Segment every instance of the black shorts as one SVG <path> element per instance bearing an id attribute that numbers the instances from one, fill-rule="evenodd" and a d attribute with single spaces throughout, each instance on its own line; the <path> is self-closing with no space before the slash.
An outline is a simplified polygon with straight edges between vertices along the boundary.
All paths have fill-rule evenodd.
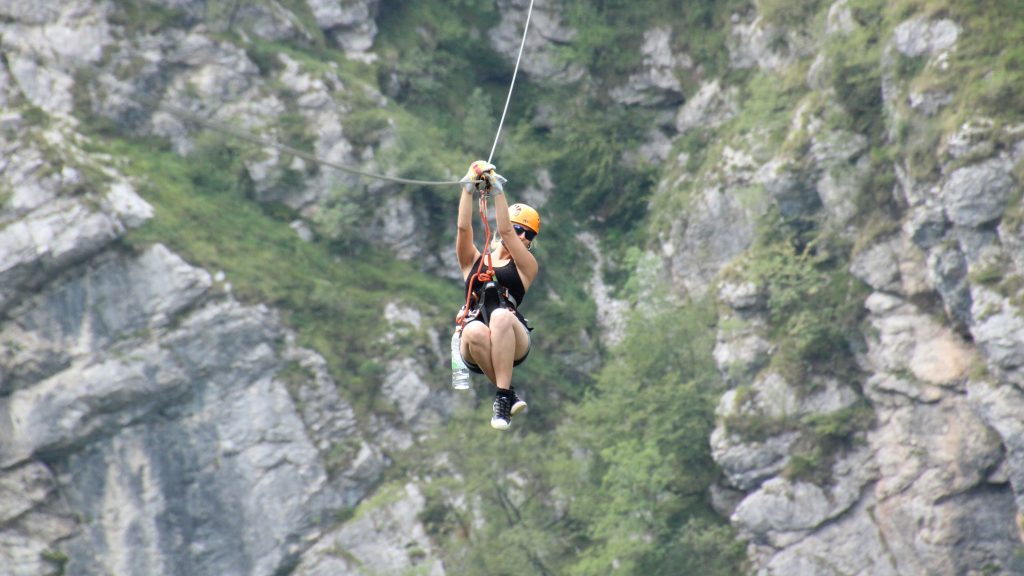
<path id="1" fill-rule="evenodd" d="M 463 357 L 463 360 L 469 370 L 479 374 L 484 374 L 478 365 Z M 513 310 L 514 314 L 527 329 L 528 338 L 531 338 L 530 332 L 533 330 L 528 324 L 525 318 L 521 316 L 518 312 Z M 521 358 L 514 360 L 513 367 L 520 365 L 528 356 L 530 352 L 532 341 L 528 346 L 527 352 Z M 473 322 L 483 322 L 482 316 L 478 316 L 465 324 L 467 325 Z"/>

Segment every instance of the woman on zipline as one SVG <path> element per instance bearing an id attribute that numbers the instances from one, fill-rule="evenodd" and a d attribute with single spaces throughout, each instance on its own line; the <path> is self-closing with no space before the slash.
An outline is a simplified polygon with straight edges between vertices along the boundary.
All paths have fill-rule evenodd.
<path id="1" fill-rule="evenodd" d="M 477 161 L 472 164 L 465 178 L 458 210 L 456 244 L 456 254 L 466 285 L 468 308 L 461 311 L 459 320 L 463 325 L 460 352 L 470 370 L 483 374 L 497 387 L 490 426 L 499 430 L 507 430 L 511 424 L 511 417 L 527 408 L 527 404 L 518 397 L 512 385 L 513 367 L 524 361 L 530 350 L 530 328 L 527 321 L 517 309 L 538 273 L 539 266 L 532 253 L 532 244 L 540 228 L 540 216 L 536 210 L 524 204 L 508 206 L 502 187 L 504 179 L 495 173 L 494 166 L 487 162 Z M 491 240 L 486 254 L 482 254 L 474 244 L 473 215 L 473 195 L 479 189 L 482 203 L 486 197 L 494 198 L 497 237 Z"/>

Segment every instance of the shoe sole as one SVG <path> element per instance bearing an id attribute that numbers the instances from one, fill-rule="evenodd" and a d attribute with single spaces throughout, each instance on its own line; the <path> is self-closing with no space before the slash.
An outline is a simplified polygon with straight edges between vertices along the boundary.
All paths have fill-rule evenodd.
<path id="1" fill-rule="evenodd" d="M 520 400 L 520 401 L 516 403 L 511 407 L 510 412 L 512 416 L 514 416 L 526 410 L 528 406 L 526 402 Z"/>
<path id="2" fill-rule="evenodd" d="M 497 430 L 505 431 L 509 429 L 512 423 L 498 420 L 491 419 L 491 427 Z"/>

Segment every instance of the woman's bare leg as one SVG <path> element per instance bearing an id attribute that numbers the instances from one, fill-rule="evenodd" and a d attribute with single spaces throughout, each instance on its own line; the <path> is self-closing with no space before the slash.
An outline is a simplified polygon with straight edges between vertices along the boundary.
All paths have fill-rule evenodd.
<path id="1" fill-rule="evenodd" d="M 492 383 L 496 381 L 491 360 L 491 336 L 489 327 L 478 321 L 467 323 L 463 330 L 460 349 L 464 358 L 477 365 Z"/>
<path id="2" fill-rule="evenodd" d="M 516 342 L 516 336 L 513 323 L 518 323 L 518 319 L 512 314 L 505 310 L 495 310 L 490 316 L 491 342 L 491 364 L 494 370 L 495 377 L 494 382 L 499 389 L 506 390 L 510 389 Z"/>
<path id="3" fill-rule="evenodd" d="M 480 322 L 472 322 L 466 325 L 463 331 L 461 349 L 463 356 L 478 366 L 484 373 L 499 389 L 508 390 L 511 386 L 512 370 L 514 361 L 525 356 L 529 349 L 530 342 L 528 331 L 513 313 L 500 309 L 492 312 L 489 327 Z"/>

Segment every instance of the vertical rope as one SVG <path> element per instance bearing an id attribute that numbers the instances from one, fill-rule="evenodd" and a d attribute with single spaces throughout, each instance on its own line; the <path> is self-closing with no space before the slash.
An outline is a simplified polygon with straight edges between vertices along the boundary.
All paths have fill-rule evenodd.
<path id="1" fill-rule="evenodd" d="M 493 158 L 498 141 L 508 109 L 516 79 L 526 39 L 533 8 L 534 0 L 530 0 L 525 26 L 514 70 L 512 79 L 499 124 L 488 158 L 489 164 Z"/>

